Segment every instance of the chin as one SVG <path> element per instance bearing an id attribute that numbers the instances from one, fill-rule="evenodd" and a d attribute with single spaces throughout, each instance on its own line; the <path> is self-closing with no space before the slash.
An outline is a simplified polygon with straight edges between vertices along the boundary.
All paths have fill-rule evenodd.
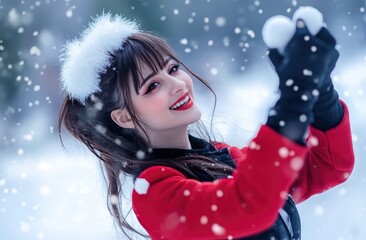
<path id="1" fill-rule="evenodd" d="M 199 121 L 201 119 L 202 111 L 201 113 L 200 109 L 196 108 L 194 114 L 192 114 L 192 122 L 190 123 L 195 123 Z"/>

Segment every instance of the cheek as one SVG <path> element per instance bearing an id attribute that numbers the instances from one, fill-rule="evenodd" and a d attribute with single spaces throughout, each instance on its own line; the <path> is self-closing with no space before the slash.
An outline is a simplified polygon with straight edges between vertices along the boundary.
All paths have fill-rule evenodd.
<path id="1" fill-rule="evenodd" d="M 160 95 L 155 95 L 155 96 L 136 103 L 136 111 L 138 115 L 144 118 L 149 118 L 154 116 L 154 114 L 159 114 L 163 111 L 167 110 L 168 101 L 167 100 L 164 96 Z"/>

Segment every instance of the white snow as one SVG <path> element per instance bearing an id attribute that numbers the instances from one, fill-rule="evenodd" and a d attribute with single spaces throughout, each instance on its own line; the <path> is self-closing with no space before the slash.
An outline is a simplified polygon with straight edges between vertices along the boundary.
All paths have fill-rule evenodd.
<path id="1" fill-rule="evenodd" d="M 309 6 L 302 6 L 294 12 L 293 18 L 292 18 L 295 23 L 297 20 L 302 19 L 305 23 L 309 31 L 312 35 L 316 35 L 324 25 L 323 20 L 323 16 L 321 12 L 317 9 L 313 7 Z"/>
<path id="2" fill-rule="evenodd" d="M 270 48 L 275 48 L 279 49 L 280 52 L 283 52 L 283 50 L 294 34 L 296 29 L 294 23 L 288 18 L 284 16 L 278 15 L 268 19 L 265 23 L 263 27 L 262 33 L 263 39 L 266 45 Z"/>
<path id="3" fill-rule="evenodd" d="M 303 164 L 304 164 L 302 159 L 297 157 L 296 157 L 292 159 L 290 163 L 291 168 L 296 171 L 300 170 L 302 168 Z"/>
<path id="4" fill-rule="evenodd" d="M 201 215 L 200 222 L 203 226 L 204 225 L 208 223 L 208 219 L 207 216 L 203 215 L 202 217 Z"/>
<path id="5" fill-rule="evenodd" d="M 144 159 L 146 154 L 145 153 L 144 151 L 140 150 L 139 149 L 136 153 L 136 157 L 139 159 Z"/>
<path id="6" fill-rule="evenodd" d="M 219 17 L 217 17 L 215 21 L 215 22 L 218 27 L 224 27 L 226 23 L 226 18 L 221 16 Z"/>
<path id="7" fill-rule="evenodd" d="M 142 178 L 137 178 L 135 182 L 134 189 L 137 193 L 143 195 L 143 194 L 147 194 L 150 184 L 146 179 Z"/>
<path id="8" fill-rule="evenodd" d="M 289 152 L 288 148 L 284 147 L 281 147 L 278 151 L 279 156 L 282 158 L 287 158 L 289 156 Z"/>
<path id="9" fill-rule="evenodd" d="M 31 46 L 30 53 L 31 55 L 35 55 L 40 56 L 41 54 L 41 52 L 39 48 L 35 46 L 33 46 L 32 48 Z"/>
<path id="10" fill-rule="evenodd" d="M 214 223 L 211 228 L 212 231 L 215 235 L 220 236 L 224 235 L 226 231 L 225 228 L 216 223 Z"/>
<path id="11" fill-rule="evenodd" d="M 185 191 L 184 189 L 183 195 L 187 197 L 188 196 L 190 196 L 190 192 L 187 188 Z"/>
<path id="12" fill-rule="evenodd" d="M 319 205 L 315 207 L 314 212 L 316 216 L 320 216 L 323 215 L 325 210 L 323 206 Z"/>
<path id="13" fill-rule="evenodd" d="M 216 195 L 218 198 L 224 197 L 223 196 L 224 194 L 222 190 L 217 190 Z"/>
<path id="14" fill-rule="evenodd" d="M 302 19 L 305 23 L 309 30 L 312 35 L 316 35 L 324 25 L 323 20 L 323 16 L 321 12 L 313 7 L 307 6 L 305 7 L 301 7 L 295 11 L 292 20 L 289 18 L 281 15 L 277 15 L 270 18 L 266 21 L 263 27 L 262 33 L 265 44 L 270 48 L 277 48 L 282 53 L 285 47 L 293 36 L 296 30 L 296 24 L 297 20 Z M 316 47 L 312 47 L 311 51 L 316 52 Z"/>

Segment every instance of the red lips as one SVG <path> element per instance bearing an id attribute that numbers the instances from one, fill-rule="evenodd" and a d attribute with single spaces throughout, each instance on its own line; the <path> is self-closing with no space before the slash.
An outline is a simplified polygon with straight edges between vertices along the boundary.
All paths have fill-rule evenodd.
<path id="1" fill-rule="evenodd" d="M 193 105 L 193 103 L 192 99 L 188 93 L 189 92 L 187 92 L 178 99 L 170 108 L 170 110 L 180 111 L 185 110 L 189 108 Z M 184 101 L 181 105 L 178 104 L 181 102 Z"/>

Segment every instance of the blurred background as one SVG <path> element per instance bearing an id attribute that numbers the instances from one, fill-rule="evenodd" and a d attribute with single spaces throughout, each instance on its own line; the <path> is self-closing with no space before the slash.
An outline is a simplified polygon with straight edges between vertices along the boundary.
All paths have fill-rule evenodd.
<path id="1" fill-rule="evenodd" d="M 268 109 L 276 99 L 277 78 L 265 55 L 266 48 L 262 40 L 261 31 L 264 22 L 271 16 L 280 14 L 292 17 L 293 12 L 300 6 L 309 5 L 316 7 L 322 12 L 329 29 L 337 39 L 340 58 L 333 74 L 335 85 L 341 98 L 348 104 L 351 114 L 352 133 L 356 158 L 356 166 L 348 181 L 299 205 L 302 222 L 303 239 L 328 239 L 345 240 L 366 239 L 366 165 L 365 160 L 366 142 L 366 96 L 366 25 L 365 0 L 327 0 L 283 0 L 277 1 L 241 0 L 19 0 L 0 0 L 0 240 L 32 240 L 39 239 L 60 240 L 89 239 L 94 240 L 121 239 L 115 229 L 106 206 L 106 191 L 97 161 L 84 148 L 64 134 L 65 148 L 61 145 L 58 134 L 57 119 L 63 96 L 59 82 L 59 62 L 58 57 L 65 42 L 78 36 L 92 18 L 103 12 L 117 13 L 138 21 L 144 30 L 155 32 L 165 37 L 185 63 L 195 72 L 207 79 L 215 90 L 218 98 L 214 121 L 214 127 L 228 143 L 244 146 L 256 132 L 260 124 L 264 123 Z M 204 120 L 209 124 L 214 98 L 210 93 L 197 83 L 196 90 L 200 107 L 204 110 Z M 131 185 L 127 183 L 126 188 L 130 189 Z"/>

